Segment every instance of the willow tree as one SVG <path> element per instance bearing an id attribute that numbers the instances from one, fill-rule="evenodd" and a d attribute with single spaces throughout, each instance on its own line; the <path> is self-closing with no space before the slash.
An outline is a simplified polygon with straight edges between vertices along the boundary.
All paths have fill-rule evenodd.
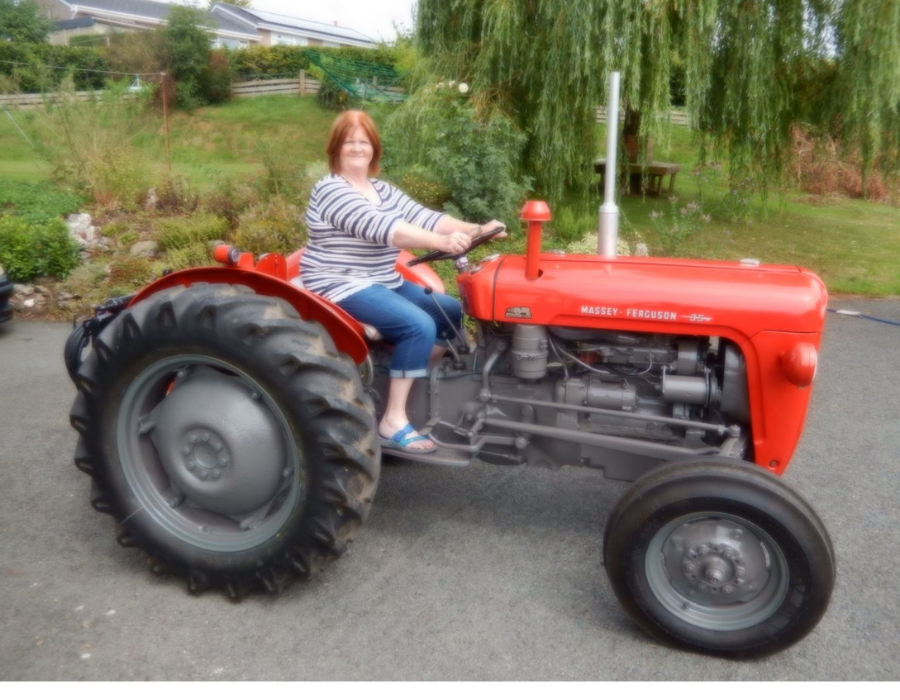
<path id="1" fill-rule="evenodd" d="M 753 174 L 762 184 L 783 173 L 790 152 L 791 126 L 798 120 L 840 135 L 844 145 L 862 154 L 864 172 L 876 166 L 895 176 L 900 166 L 900 6 L 899 0 L 418 0 L 417 33 L 422 52 L 433 61 L 440 74 L 469 82 L 480 109 L 498 109 L 511 116 L 530 139 L 527 167 L 545 195 L 556 199 L 567 185 L 583 180 L 595 151 L 593 125 L 596 106 L 605 104 L 609 73 L 616 69 L 622 73 L 622 99 L 627 109 L 641 114 L 641 138 L 663 132 L 671 108 L 670 83 L 676 66 L 684 72 L 686 108 L 703 132 L 728 153 L 733 175 Z"/>

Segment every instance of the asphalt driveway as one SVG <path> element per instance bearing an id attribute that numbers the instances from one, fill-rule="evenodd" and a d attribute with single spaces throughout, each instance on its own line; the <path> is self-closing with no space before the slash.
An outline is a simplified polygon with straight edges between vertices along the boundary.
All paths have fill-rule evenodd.
<path id="1" fill-rule="evenodd" d="M 74 391 L 60 357 L 68 329 L 65 324 L 13 322 L 0 330 L 0 680 L 218 679 L 669 680 L 899 680 L 900 672 L 900 326 L 829 314 L 816 387 L 804 438 L 785 479 L 815 506 L 832 534 L 838 557 L 838 580 L 831 607 L 817 629 L 803 642 L 774 657 L 754 662 L 728 662 L 661 647 L 634 627 L 615 601 L 599 559 L 605 519 L 627 485 L 605 480 L 599 472 L 575 468 L 558 471 L 487 466 L 459 470 L 419 466 L 386 466 L 371 517 L 347 555 L 307 585 L 295 585 L 278 598 L 258 596 L 236 605 L 218 594 L 190 597 L 180 582 L 148 573 L 141 553 L 116 545 L 112 521 L 88 505 L 89 479 L 71 464 L 76 435 L 67 422 Z M 832 300 L 833 305 L 900 322 L 900 300 Z"/>

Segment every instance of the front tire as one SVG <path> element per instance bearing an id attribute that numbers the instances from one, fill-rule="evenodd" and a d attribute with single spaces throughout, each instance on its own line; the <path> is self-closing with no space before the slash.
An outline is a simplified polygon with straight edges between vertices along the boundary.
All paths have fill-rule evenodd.
<path id="1" fill-rule="evenodd" d="M 822 523 L 809 505 L 778 479 L 752 464 L 716 459 L 668 465 L 637 480 L 611 513 L 605 532 L 604 558 L 611 584 L 622 605 L 638 625 L 664 643 L 718 656 L 750 658 L 768 655 L 796 643 L 813 629 L 827 609 L 836 576 L 833 547 Z"/>
<path id="2" fill-rule="evenodd" d="M 352 362 L 338 354 L 326 332 L 316 324 L 304 322 L 285 301 L 256 295 L 245 287 L 200 284 L 163 291 L 122 312 L 99 337 L 76 375 L 77 394 L 70 420 L 80 434 L 75 463 L 93 478 L 91 505 L 116 518 L 119 543 L 144 549 L 154 571 L 169 570 L 185 578 L 191 592 L 222 587 L 235 599 L 259 588 L 276 593 L 291 577 L 307 578 L 329 560 L 340 556 L 369 511 L 379 477 L 379 452 L 374 430 L 373 408 Z"/>

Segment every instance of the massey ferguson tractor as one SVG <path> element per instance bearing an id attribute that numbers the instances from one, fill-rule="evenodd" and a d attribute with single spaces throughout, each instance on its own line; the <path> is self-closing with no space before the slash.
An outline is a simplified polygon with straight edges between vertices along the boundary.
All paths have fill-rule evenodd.
<path id="1" fill-rule="evenodd" d="M 413 388 L 408 415 L 440 448 L 432 454 L 411 455 L 379 448 L 375 427 L 387 388 L 390 347 L 336 306 L 298 286 L 302 254 L 255 256 L 224 245 L 216 250 L 218 265 L 170 273 L 130 297 L 113 300 L 73 331 L 66 348 L 67 365 L 78 390 L 70 418 L 79 435 L 74 464 L 92 478 L 91 505 L 115 519 L 118 543 L 145 551 L 153 570 L 174 572 L 194 594 L 213 587 L 236 599 L 258 589 L 277 593 L 291 578 L 305 579 L 343 552 L 371 510 L 384 454 L 422 463 L 479 469 L 487 465 L 584 466 L 633 484 L 607 518 L 602 555 L 613 590 L 634 621 L 660 641 L 698 651 L 732 657 L 762 656 L 785 648 L 809 633 L 826 610 L 835 578 L 835 558 L 827 532 L 811 507 L 779 479 L 799 442 L 816 369 L 827 296 L 819 277 L 801 268 L 757 263 L 575 255 L 541 251 L 541 226 L 551 215 L 543 202 L 528 202 L 521 215 L 529 223 L 526 255 L 489 255 L 473 265 L 457 256 L 459 295 L 474 333 L 450 339 L 447 352 Z M 398 269 L 405 278 L 441 292 L 444 285 L 427 263 L 452 256 L 400 254 Z M 475 238 L 469 252 L 500 233 L 495 229 Z"/>

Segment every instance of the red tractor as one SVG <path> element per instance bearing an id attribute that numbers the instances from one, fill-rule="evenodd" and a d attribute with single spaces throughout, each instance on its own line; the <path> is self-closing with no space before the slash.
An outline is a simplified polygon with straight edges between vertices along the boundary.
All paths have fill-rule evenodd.
<path id="1" fill-rule="evenodd" d="M 459 296 L 475 330 L 474 339 L 459 336 L 412 391 L 408 414 L 440 448 L 433 454 L 414 456 L 415 462 L 459 466 L 477 464 L 581 465 L 602 469 L 608 478 L 634 482 L 609 517 L 604 536 L 604 561 L 613 589 L 630 615 L 643 629 L 666 643 L 725 656 L 762 656 L 786 647 L 808 634 L 825 612 L 835 580 L 835 558 L 829 538 L 814 510 L 778 478 L 789 463 L 803 428 L 826 310 L 826 289 L 816 274 L 794 267 L 708 261 L 574 255 L 540 251 L 540 220 L 550 219 L 546 204 L 531 202 L 522 211 L 529 221 L 527 255 L 491 255 L 470 266 L 463 255 L 457 260 Z M 118 542 L 145 550 L 154 569 L 183 576 L 191 593 L 221 587 L 234 599 L 260 588 L 276 593 L 290 578 L 306 578 L 342 552 L 371 509 L 382 457 L 374 428 L 388 380 L 389 349 L 340 309 L 295 284 L 302 254 L 254 256 L 222 246 L 215 253 L 220 265 L 167 274 L 133 296 L 111 301 L 72 333 L 65 358 L 78 390 L 70 417 L 80 436 L 74 463 L 92 478 L 91 504 L 116 520 Z M 441 291 L 440 278 L 424 262 L 450 256 L 434 253 L 415 259 L 403 253 L 397 265 L 406 278 Z M 472 249 L 497 234 L 493 230 L 474 240 Z"/>

